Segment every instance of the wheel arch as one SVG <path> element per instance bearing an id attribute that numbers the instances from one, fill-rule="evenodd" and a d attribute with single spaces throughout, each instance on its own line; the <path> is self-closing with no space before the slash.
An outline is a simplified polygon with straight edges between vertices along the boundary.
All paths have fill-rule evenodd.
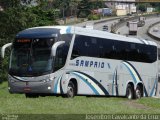
<path id="1" fill-rule="evenodd" d="M 134 91 L 135 86 L 133 82 L 131 81 L 129 81 L 126 85 L 126 89 L 127 91 L 127 86 L 130 85 L 131 85 L 131 86 Z"/>
<path id="2" fill-rule="evenodd" d="M 134 89 L 135 86 L 133 82 L 129 81 L 126 86 L 126 88 L 129 83 Z"/>

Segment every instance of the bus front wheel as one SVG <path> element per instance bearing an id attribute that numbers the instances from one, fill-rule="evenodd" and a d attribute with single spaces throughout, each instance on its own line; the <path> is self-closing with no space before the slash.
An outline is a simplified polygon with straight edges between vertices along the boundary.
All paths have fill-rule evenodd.
<path id="1" fill-rule="evenodd" d="M 75 95 L 75 89 L 76 91 L 75 86 L 72 81 L 70 81 L 67 87 L 67 91 L 66 96 L 68 98 L 73 98 Z"/>
<path id="2" fill-rule="evenodd" d="M 134 97 L 134 91 L 133 87 L 129 84 L 127 86 L 126 93 L 126 97 L 129 99 L 133 99 Z"/>

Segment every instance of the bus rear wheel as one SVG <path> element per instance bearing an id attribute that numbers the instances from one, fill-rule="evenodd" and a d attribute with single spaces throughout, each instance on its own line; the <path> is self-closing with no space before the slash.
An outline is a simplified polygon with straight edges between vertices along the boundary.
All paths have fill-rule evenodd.
<path id="1" fill-rule="evenodd" d="M 135 97 L 136 99 L 140 99 L 142 96 L 142 91 L 140 86 L 137 86 L 136 90 L 135 91 Z"/>
<path id="2" fill-rule="evenodd" d="M 76 91 L 75 86 L 72 81 L 70 81 L 67 87 L 67 91 L 66 96 L 68 98 L 73 98 L 75 95 L 75 89 Z"/>
<path id="3" fill-rule="evenodd" d="M 134 97 L 134 92 L 133 88 L 129 83 L 127 86 L 126 93 L 126 97 L 129 99 L 133 99 Z"/>

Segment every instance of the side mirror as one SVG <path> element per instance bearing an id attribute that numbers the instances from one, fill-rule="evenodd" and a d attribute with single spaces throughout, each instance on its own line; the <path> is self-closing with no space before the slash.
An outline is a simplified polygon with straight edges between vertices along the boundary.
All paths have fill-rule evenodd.
<path id="1" fill-rule="evenodd" d="M 56 52 L 58 47 L 59 46 L 65 43 L 65 41 L 58 41 L 60 42 L 55 42 L 57 43 L 53 44 L 51 51 L 51 55 L 53 56 L 56 56 Z"/>
<path id="2" fill-rule="evenodd" d="M 8 43 L 4 45 L 3 45 L 1 49 L 1 57 L 4 58 L 5 54 L 6 47 L 7 48 L 12 46 L 12 43 Z"/>

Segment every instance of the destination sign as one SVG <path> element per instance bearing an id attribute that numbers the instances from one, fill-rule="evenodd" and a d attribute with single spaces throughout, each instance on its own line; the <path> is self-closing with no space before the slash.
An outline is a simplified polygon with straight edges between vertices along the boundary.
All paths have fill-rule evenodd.
<path id="1" fill-rule="evenodd" d="M 19 39 L 15 42 L 22 43 L 28 43 L 32 41 L 29 39 Z"/>

